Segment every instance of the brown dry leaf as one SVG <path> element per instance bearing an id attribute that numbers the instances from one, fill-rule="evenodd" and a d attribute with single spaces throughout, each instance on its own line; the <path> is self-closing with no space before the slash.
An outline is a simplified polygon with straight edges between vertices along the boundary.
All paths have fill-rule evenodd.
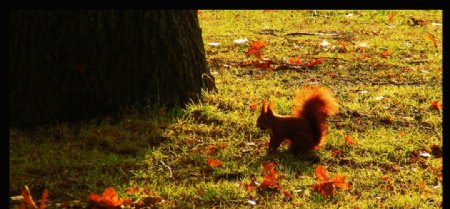
<path id="1" fill-rule="evenodd" d="M 437 50 L 437 42 L 438 42 L 434 34 L 433 34 L 429 32 L 428 31 L 425 37 L 432 42 L 436 50 Z"/>

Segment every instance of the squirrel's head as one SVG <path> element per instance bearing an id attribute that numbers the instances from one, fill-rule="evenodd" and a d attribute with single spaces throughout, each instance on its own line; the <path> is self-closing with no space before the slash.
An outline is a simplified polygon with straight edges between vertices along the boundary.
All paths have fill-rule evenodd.
<path id="1" fill-rule="evenodd" d="M 256 126 L 262 130 L 266 130 L 269 129 L 274 117 L 273 108 L 273 103 L 269 103 L 268 107 L 266 109 L 266 102 L 265 99 L 262 103 L 260 116 L 258 117 Z"/>

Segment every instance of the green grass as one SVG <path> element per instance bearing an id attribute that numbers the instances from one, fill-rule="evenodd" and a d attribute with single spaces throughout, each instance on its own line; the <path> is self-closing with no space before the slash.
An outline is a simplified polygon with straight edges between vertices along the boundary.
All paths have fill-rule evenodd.
<path id="1" fill-rule="evenodd" d="M 118 120 L 93 120 L 74 125 L 66 124 L 39 127 L 32 130 L 10 129 L 10 196 L 19 195 L 21 185 L 28 185 L 37 200 L 45 187 L 50 190 L 49 205 L 79 199 L 84 206 L 89 193 L 101 194 L 106 187 L 113 186 L 121 197 L 126 197 L 125 189 L 137 187 L 149 189 L 151 197 L 160 197 L 165 201 L 154 201 L 159 206 L 169 208 L 295 208 L 434 208 L 441 207 L 442 199 L 441 157 L 422 157 L 420 153 L 432 153 L 431 146 L 442 147 L 442 112 L 430 108 L 432 101 L 442 101 L 442 27 L 431 23 L 442 23 L 442 11 L 381 10 L 349 11 L 340 10 L 310 11 L 250 11 L 198 11 L 207 57 L 218 88 L 218 92 L 204 92 L 202 100 L 196 104 L 190 104 L 184 109 L 164 110 L 124 111 Z M 266 156 L 266 143 L 269 139 L 268 133 L 257 129 L 255 125 L 259 111 L 252 111 L 249 106 L 253 102 L 261 103 L 264 98 L 273 102 L 277 113 L 290 114 L 294 92 L 302 86 L 314 81 L 333 90 L 341 105 L 341 112 L 330 119 L 329 135 L 326 144 L 311 157 L 291 156 L 284 144 L 274 155 Z M 245 54 L 249 43 L 237 44 L 232 41 L 238 38 L 266 41 L 267 46 L 262 49 L 263 57 L 270 58 L 276 65 L 285 65 L 289 58 L 300 57 L 304 62 L 325 56 L 326 60 L 315 68 L 285 69 L 270 71 L 252 66 L 239 66 L 240 62 L 257 60 Z M 282 191 L 247 193 L 242 185 L 250 182 L 253 175 L 261 184 L 261 164 L 267 161 L 274 162 L 276 171 L 286 176 L 279 181 L 282 187 L 293 194 L 293 201 L 287 201 Z M 314 171 L 317 165 L 325 166 L 331 176 L 345 175 L 352 188 L 337 193 L 334 197 L 324 198 L 310 188 L 317 182 Z M 206 163 L 209 158 L 223 160 L 223 167 L 212 168 Z M 296 32 L 334 34 L 338 37 L 314 35 L 288 35 Z M 356 140 L 357 145 L 353 147 L 344 143 L 344 136 L 350 136 Z M 429 32 L 437 38 L 437 50 L 425 36 Z M 364 52 L 356 50 L 356 44 L 366 42 L 369 47 Z M 222 143 L 227 146 L 209 153 L 208 145 L 218 145 Z M 343 41 L 349 49 L 345 52 L 340 52 L 338 40 Z M 426 21 L 424 25 L 414 25 L 409 17 Z M 383 58 L 378 55 L 385 50 L 391 50 L 393 55 Z M 318 46 L 323 40 L 330 42 L 327 50 Z M 209 46 L 209 42 L 220 42 L 219 46 Z M 255 200 L 257 205 L 253 206 L 247 200 Z M 332 154 L 341 150 L 341 156 Z M 273 34 L 260 34 L 264 30 Z M 140 193 L 139 198 L 149 197 Z M 360 58 L 365 53 L 369 58 Z"/>

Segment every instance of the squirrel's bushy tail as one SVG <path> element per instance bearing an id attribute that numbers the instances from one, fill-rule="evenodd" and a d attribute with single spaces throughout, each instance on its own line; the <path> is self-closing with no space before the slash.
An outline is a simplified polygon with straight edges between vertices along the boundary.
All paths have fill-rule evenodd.
<path id="1" fill-rule="evenodd" d="M 339 105 L 336 99 L 333 95 L 330 89 L 324 87 L 318 86 L 305 86 L 296 94 L 295 103 L 293 110 L 293 113 L 295 116 L 302 117 L 309 121 L 314 133 L 314 139 L 319 145 L 323 143 L 322 139 L 326 137 L 328 127 L 326 118 L 339 112 Z"/>

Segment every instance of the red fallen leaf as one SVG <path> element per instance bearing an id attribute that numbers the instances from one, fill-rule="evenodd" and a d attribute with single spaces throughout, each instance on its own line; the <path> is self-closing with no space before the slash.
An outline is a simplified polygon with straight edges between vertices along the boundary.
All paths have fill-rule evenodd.
<path id="1" fill-rule="evenodd" d="M 273 65 L 273 62 L 269 59 L 264 59 L 260 60 L 257 60 L 253 62 L 253 66 L 257 68 L 265 69 L 266 70 L 271 71 L 273 70 L 271 66 L 272 63 Z"/>
<path id="2" fill-rule="evenodd" d="M 330 155 L 335 156 L 340 156 L 344 153 L 340 150 L 337 150 L 330 153 L 332 154 Z"/>
<path id="3" fill-rule="evenodd" d="M 21 188 L 21 194 L 24 199 L 25 204 L 29 206 L 30 207 L 37 208 L 37 207 L 29 190 L 28 185 L 27 187 L 26 185 Z"/>
<path id="4" fill-rule="evenodd" d="M 256 181 L 256 179 L 254 175 L 253 175 L 250 177 L 251 179 L 250 183 L 246 184 L 242 184 L 244 187 L 246 192 L 249 193 L 253 191 L 257 188 Z"/>
<path id="5" fill-rule="evenodd" d="M 250 110 L 254 111 L 258 109 L 258 103 L 256 102 L 254 102 L 249 105 L 250 109 Z"/>
<path id="6" fill-rule="evenodd" d="M 126 194 L 132 194 L 132 192 L 131 188 L 127 188 L 125 191 Z"/>
<path id="7" fill-rule="evenodd" d="M 356 146 L 356 141 L 350 136 L 344 136 L 344 139 L 345 143 L 350 144 L 348 145 Z"/>
<path id="8" fill-rule="evenodd" d="M 136 186 L 133 191 L 135 193 L 139 193 L 139 188 L 140 187 Z"/>
<path id="9" fill-rule="evenodd" d="M 315 59 L 309 62 L 306 66 L 307 67 L 311 67 L 321 64 L 324 60 L 326 58 L 321 57 L 323 58 Z"/>
<path id="10" fill-rule="evenodd" d="M 48 189 L 45 189 L 42 195 L 41 201 L 40 204 L 39 209 L 44 209 L 45 207 L 45 203 L 48 198 Z"/>
<path id="11" fill-rule="evenodd" d="M 96 205 L 100 207 L 112 208 L 116 208 L 120 206 L 123 202 L 123 199 L 119 198 L 118 195 L 113 187 L 109 187 L 107 188 L 106 188 L 102 195 L 102 196 L 95 194 L 90 194 L 88 200 Z"/>
<path id="12" fill-rule="evenodd" d="M 391 22 L 393 21 L 395 14 L 390 14 L 392 15 L 389 15 L 388 21 Z"/>
<path id="13" fill-rule="evenodd" d="M 212 167 L 219 167 L 223 165 L 223 161 L 220 160 L 208 159 L 207 163 Z"/>
<path id="14" fill-rule="evenodd" d="M 315 170 L 316 176 L 316 178 L 320 181 L 319 183 L 315 183 L 311 190 L 315 191 L 320 192 L 321 195 L 325 197 L 334 195 L 337 193 L 334 187 L 338 187 L 344 190 L 350 187 L 350 185 L 348 182 L 344 182 L 344 181 L 346 177 L 344 176 L 336 176 L 330 181 L 328 174 L 328 171 L 322 166 L 317 166 Z"/>
<path id="15" fill-rule="evenodd" d="M 382 178 L 386 183 L 387 184 L 386 189 L 391 190 L 395 189 L 394 188 L 392 182 L 392 181 L 389 177 L 385 176 L 382 177 Z"/>
<path id="16" fill-rule="evenodd" d="M 287 200 L 290 201 L 293 199 L 293 195 L 288 191 L 287 190 L 283 190 L 283 192 Z"/>
<path id="17" fill-rule="evenodd" d="M 302 62 L 300 58 L 294 57 L 296 58 L 290 58 L 289 61 L 290 64 L 294 64 L 298 65 L 302 64 Z"/>
<path id="18" fill-rule="evenodd" d="M 205 192 L 204 191 L 202 188 L 198 188 L 197 191 L 198 194 L 202 196 L 202 194 L 203 196 Z"/>
<path id="19" fill-rule="evenodd" d="M 392 51 L 390 50 L 386 50 L 380 53 L 381 58 L 382 57 L 385 58 L 392 55 Z"/>
<path id="20" fill-rule="evenodd" d="M 123 200 L 123 205 L 130 205 L 130 206 L 134 205 L 134 203 L 131 199 L 127 198 Z"/>
<path id="21" fill-rule="evenodd" d="M 346 52 L 347 51 L 347 47 L 345 43 L 344 42 L 339 40 L 338 42 L 340 46 L 340 52 Z"/>
<path id="22" fill-rule="evenodd" d="M 437 101 L 433 101 L 431 105 L 432 108 L 437 110 L 441 110 L 443 108 L 443 104 L 441 102 Z"/>
<path id="23" fill-rule="evenodd" d="M 263 41 L 253 41 L 249 43 L 249 47 L 247 53 L 247 55 L 253 55 L 259 59 L 261 59 L 262 55 L 261 49 L 265 47 L 266 45 L 267 44 Z"/>
<path id="24" fill-rule="evenodd" d="M 360 59 L 367 59 L 371 58 L 370 55 L 366 54 L 368 53 L 364 53 L 362 54 L 357 58 Z"/>
<path id="25" fill-rule="evenodd" d="M 259 185 L 258 189 L 262 189 L 266 187 L 271 188 L 275 188 L 279 190 L 283 189 L 282 188 L 279 183 L 278 180 L 277 176 L 277 172 L 274 168 L 274 164 L 271 162 L 267 162 L 269 163 L 263 163 L 262 166 L 262 174 L 264 177 L 263 182 Z"/>
<path id="26" fill-rule="evenodd" d="M 215 153 L 215 151 L 219 148 L 215 145 L 208 145 L 207 150 L 207 152 L 205 152 L 209 155 L 211 155 Z"/>
<path id="27" fill-rule="evenodd" d="M 328 181 L 329 179 L 328 171 L 322 166 L 321 167 L 320 165 L 316 167 L 315 172 L 316 178 L 321 181 Z"/>
<path id="28" fill-rule="evenodd" d="M 343 190 L 347 189 L 351 186 L 350 185 L 348 182 L 344 182 L 344 181 L 346 177 L 347 176 L 334 176 L 332 180 L 333 185 L 334 185 L 342 189 Z"/>
<path id="29" fill-rule="evenodd" d="M 334 187 L 332 183 L 333 182 L 324 182 L 320 183 L 317 183 L 313 186 L 312 190 L 315 191 L 320 192 L 321 195 L 325 197 L 330 196 L 331 196 L 335 195 L 336 191 L 335 192 Z"/>

